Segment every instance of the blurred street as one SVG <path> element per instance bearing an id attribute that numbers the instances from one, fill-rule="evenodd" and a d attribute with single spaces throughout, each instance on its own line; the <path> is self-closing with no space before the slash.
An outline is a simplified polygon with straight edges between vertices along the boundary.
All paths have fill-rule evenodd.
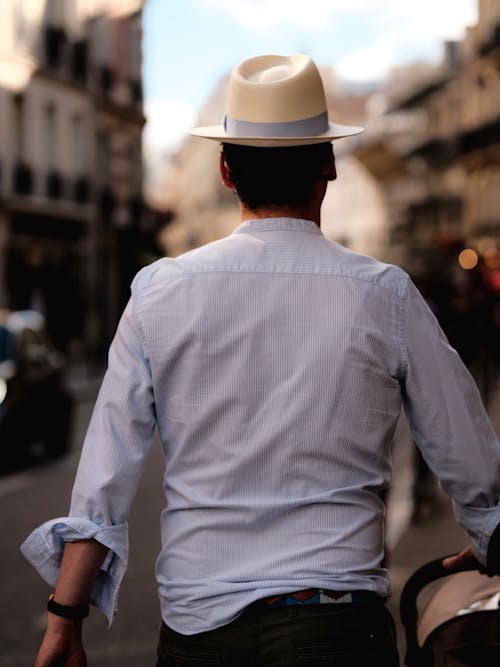
<path id="1" fill-rule="evenodd" d="M 0 498 L 2 505 L 1 530 L 7 541 L 0 554 L 0 566 L 4 575 L 2 584 L 3 602 L 0 612 L 0 667 L 32 667 L 45 624 L 45 600 L 51 591 L 19 553 L 19 545 L 33 528 L 47 519 L 66 514 L 70 492 L 82 439 L 99 385 L 99 378 L 75 372 L 69 378 L 69 386 L 77 401 L 77 409 L 70 453 L 63 459 L 32 469 L 0 478 Z M 105 617 L 93 609 L 85 627 L 86 645 L 90 667 L 140 667 L 154 664 L 155 645 L 160 621 L 154 577 L 154 563 L 159 547 L 159 513 L 164 504 L 161 483 L 163 469 L 160 448 L 156 445 L 145 470 L 130 520 L 130 558 L 128 571 L 121 591 L 119 612 L 111 629 L 107 630 Z M 390 601 L 390 607 L 397 621 L 399 596 L 402 586 L 412 572 L 427 561 L 461 549 L 465 542 L 462 530 L 454 523 L 449 502 L 439 491 L 437 502 L 423 521 L 411 526 L 412 447 L 405 422 L 402 418 L 396 437 L 394 452 L 394 481 L 388 503 L 388 530 L 389 564 L 393 581 L 393 596 Z M 500 433 L 500 387 L 490 401 L 490 413 L 495 429 Z M 404 655 L 400 636 L 400 656 Z"/>

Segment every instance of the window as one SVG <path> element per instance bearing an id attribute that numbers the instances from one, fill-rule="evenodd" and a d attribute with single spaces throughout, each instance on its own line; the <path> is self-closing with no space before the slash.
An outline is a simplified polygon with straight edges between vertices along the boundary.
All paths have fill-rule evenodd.
<path id="1" fill-rule="evenodd" d="M 73 154 L 74 170 L 76 174 L 81 175 L 85 170 L 85 152 L 84 129 L 83 117 L 79 114 L 75 114 L 72 118 L 71 122 L 72 126 Z"/>
<path id="2" fill-rule="evenodd" d="M 13 116 L 13 142 L 14 153 L 18 161 L 22 161 L 25 157 L 26 139 L 24 130 L 25 120 L 25 102 L 23 94 L 16 94 L 13 98 L 12 112 Z"/>
<path id="3" fill-rule="evenodd" d="M 98 130 L 96 140 L 97 154 L 97 159 L 96 170 L 99 183 L 105 185 L 109 184 L 110 177 L 109 168 L 109 161 L 110 147 L 109 134 L 104 130 Z"/>
<path id="4" fill-rule="evenodd" d="M 57 129 L 56 125 L 57 121 L 57 114 L 54 105 L 50 104 L 45 108 L 45 159 L 48 169 L 52 169 L 56 166 L 57 152 Z"/>

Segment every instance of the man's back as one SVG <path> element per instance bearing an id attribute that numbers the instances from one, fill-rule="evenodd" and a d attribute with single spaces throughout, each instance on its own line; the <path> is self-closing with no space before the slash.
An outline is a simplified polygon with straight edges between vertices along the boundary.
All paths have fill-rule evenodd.
<path id="1" fill-rule="evenodd" d="M 166 487 L 168 508 L 163 518 L 164 542 L 157 569 L 166 617 L 173 628 L 188 634 L 226 623 L 243 608 L 263 595 L 310 587 L 375 590 L 385 597 L 390 590 L 386 573 L 378 568 L 383 556 L 383 506 L 376 495 L 390 480 L 390 444 L 401 406 L 399 377 L 402 373 L 401 306 L 408 278 L 400 270 L 357 255 L 327 241 L 313 222 L 294 219 L 247 221 L 228 238 L 173 260 L 163 260 L 141 272 L 133 288 L 133 302 L 151 369 L 159 430 L 166 452 Z"/>

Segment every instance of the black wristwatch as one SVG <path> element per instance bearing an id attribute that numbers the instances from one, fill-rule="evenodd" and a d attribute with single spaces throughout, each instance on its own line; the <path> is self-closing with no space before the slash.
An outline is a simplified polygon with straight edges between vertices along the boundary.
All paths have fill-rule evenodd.
<path id="1" fill-rule="evenodd" d="M 54 599 L 54 594 L 50 594 L 47 604 L 47 610 L 53 614 L 64 618 L 73 619 L 83 619 L 87 617 L 89 613 L 89 605 L 87 604 L 76 606 L 69 606 L 58 604 Z"/>

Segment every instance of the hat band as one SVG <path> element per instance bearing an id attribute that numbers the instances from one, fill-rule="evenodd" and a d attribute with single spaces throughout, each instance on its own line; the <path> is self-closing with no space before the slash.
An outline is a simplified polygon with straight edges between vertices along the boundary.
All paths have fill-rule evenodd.
<path id="1" fill-rule="evenodd" d="M 319 135 L 329 130 L 328 112 L 326 111 L 316 116 L 296 121 L 276 122 L 256 122 L 239 120 L 226 115 L 224 118 L 224 128 L 228 137 L 234 138 L 256 137 L 271 138 L 306 137 Z"/>

